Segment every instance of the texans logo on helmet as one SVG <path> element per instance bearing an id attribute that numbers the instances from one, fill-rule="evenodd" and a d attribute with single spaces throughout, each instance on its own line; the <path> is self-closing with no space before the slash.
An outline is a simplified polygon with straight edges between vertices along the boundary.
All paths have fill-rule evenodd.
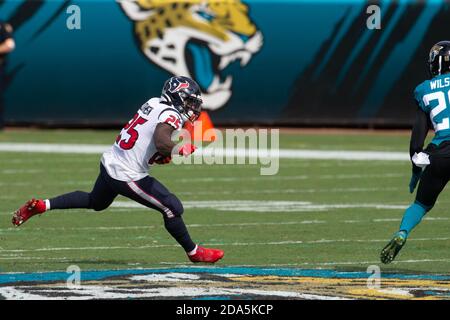
<path id="1" fill-rule="evenodd" d="M 170 81 L 169 86 L 169 91 L 172 93 L 174 93 L 182 89 L 187 88 L 189 87 L 189 83 L 186 81 L 187 82 L 182 82 L 178 79 L 176 78 L 174 78 Z"/>

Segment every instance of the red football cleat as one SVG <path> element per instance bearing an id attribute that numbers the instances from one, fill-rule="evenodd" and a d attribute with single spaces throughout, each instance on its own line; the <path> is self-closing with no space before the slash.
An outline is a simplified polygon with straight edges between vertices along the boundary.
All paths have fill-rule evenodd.
<path id="1" fill-rule="evenodd" d="M 214 263 L 221 259 L 224 255 L 224 251 L 219 249 L 212 249 L 206 248 L 199 246 L 197 246 L 197 250 L 195 254 L 193 255 L 188 255 L 190 261 L 195 263 L 200 262 L 210 263 Z"/>
<path id="2" fill-rule="evenodd" d="M 16 211 L 13 215 L 12 221 L 13 225 L 18 226 L 22 225 L 26 221 L 33 216 L 37 214 L 41 214 L 46 211 L 46 205 L 44 201 L 42 200 L 37 200 L 33 198 L 33 199 L 30 200 Z"/>

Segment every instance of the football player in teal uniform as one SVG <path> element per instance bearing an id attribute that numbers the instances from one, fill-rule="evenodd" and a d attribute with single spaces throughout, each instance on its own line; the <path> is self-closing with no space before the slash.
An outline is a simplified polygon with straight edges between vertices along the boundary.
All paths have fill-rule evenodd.
<path id="1" fill-rule="evenodd" d="M 406 209 L 398 232 L 395 233 L 392 239 L 381 251 L 381 262 L 387 264 L 393 261 L 405 243 L 412 230 L 419 224 L 427 212 L 431 210 L 440 194 L 450 179 L 450 41 L 441 41 L 434 45 L 430 51 L 428 63 L 431 79 L 425 81 L 415 88 L 414 97 L 417 104 L 416 119 L 412 131 L 410 143 L 410 153 L 412 164 L 412 175 L 409 186 L 410 193 L 414 192 L 415 186 L 419 184 L 414 203 Z M 425 139 L 430 128 L 434 129 L 435 134 L 433 139 L 427 147 L 423 149 Z"/>

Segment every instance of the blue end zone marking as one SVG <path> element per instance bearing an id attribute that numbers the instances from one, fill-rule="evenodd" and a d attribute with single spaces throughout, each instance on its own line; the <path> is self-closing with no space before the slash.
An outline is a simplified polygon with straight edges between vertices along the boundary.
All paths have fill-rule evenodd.
<path id="1" fill-rule="evenodd" d="M 106 270 L 85 271 L 81 273 L 81 281 L 100 280 L 111 277 L 161 273 L 204 273 L 227 274 L 233 274 L 255 276 L 280 276 L 303 277 L 330 278 L 355 279 L 367 278 L 371 274 L 364 272 L 343 272 L 332 270 L 296 269 L 284 268 L 261 268 L 239 267 L 196 267 L 186 268 L 142 269 Z M 63 272 L 46 272 L 42 273 L 28 273 L 0 274 L 0 284 L 23 282 L 39 282 L 64 281 L 68 278 L 70 274 Z M 384 273 L 381 278 L 389 279 L 412 280 L 450 280 L 450 275 L 428 275 Z"/>
<path id="2" fill-rule="evenodd" d="M 439 292 L 431 290 L 429 290 L 422 292 L 426 295 L 433 296 L 437 296 L 450 297 L 450 292 Z"/>

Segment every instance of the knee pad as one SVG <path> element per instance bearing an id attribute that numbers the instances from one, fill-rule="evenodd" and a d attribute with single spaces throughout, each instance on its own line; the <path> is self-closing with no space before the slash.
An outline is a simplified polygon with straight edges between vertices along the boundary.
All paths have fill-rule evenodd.
<path id="1" fill-rule="evenodd" d="M 183 206 L 181 202 L 174 194 L 171 194 L 167 196 L 164 202 L 164 205 L 170 209 L 172 213 L 176 216 L 180 216 L 183 214 L 184 210 Z"/>

